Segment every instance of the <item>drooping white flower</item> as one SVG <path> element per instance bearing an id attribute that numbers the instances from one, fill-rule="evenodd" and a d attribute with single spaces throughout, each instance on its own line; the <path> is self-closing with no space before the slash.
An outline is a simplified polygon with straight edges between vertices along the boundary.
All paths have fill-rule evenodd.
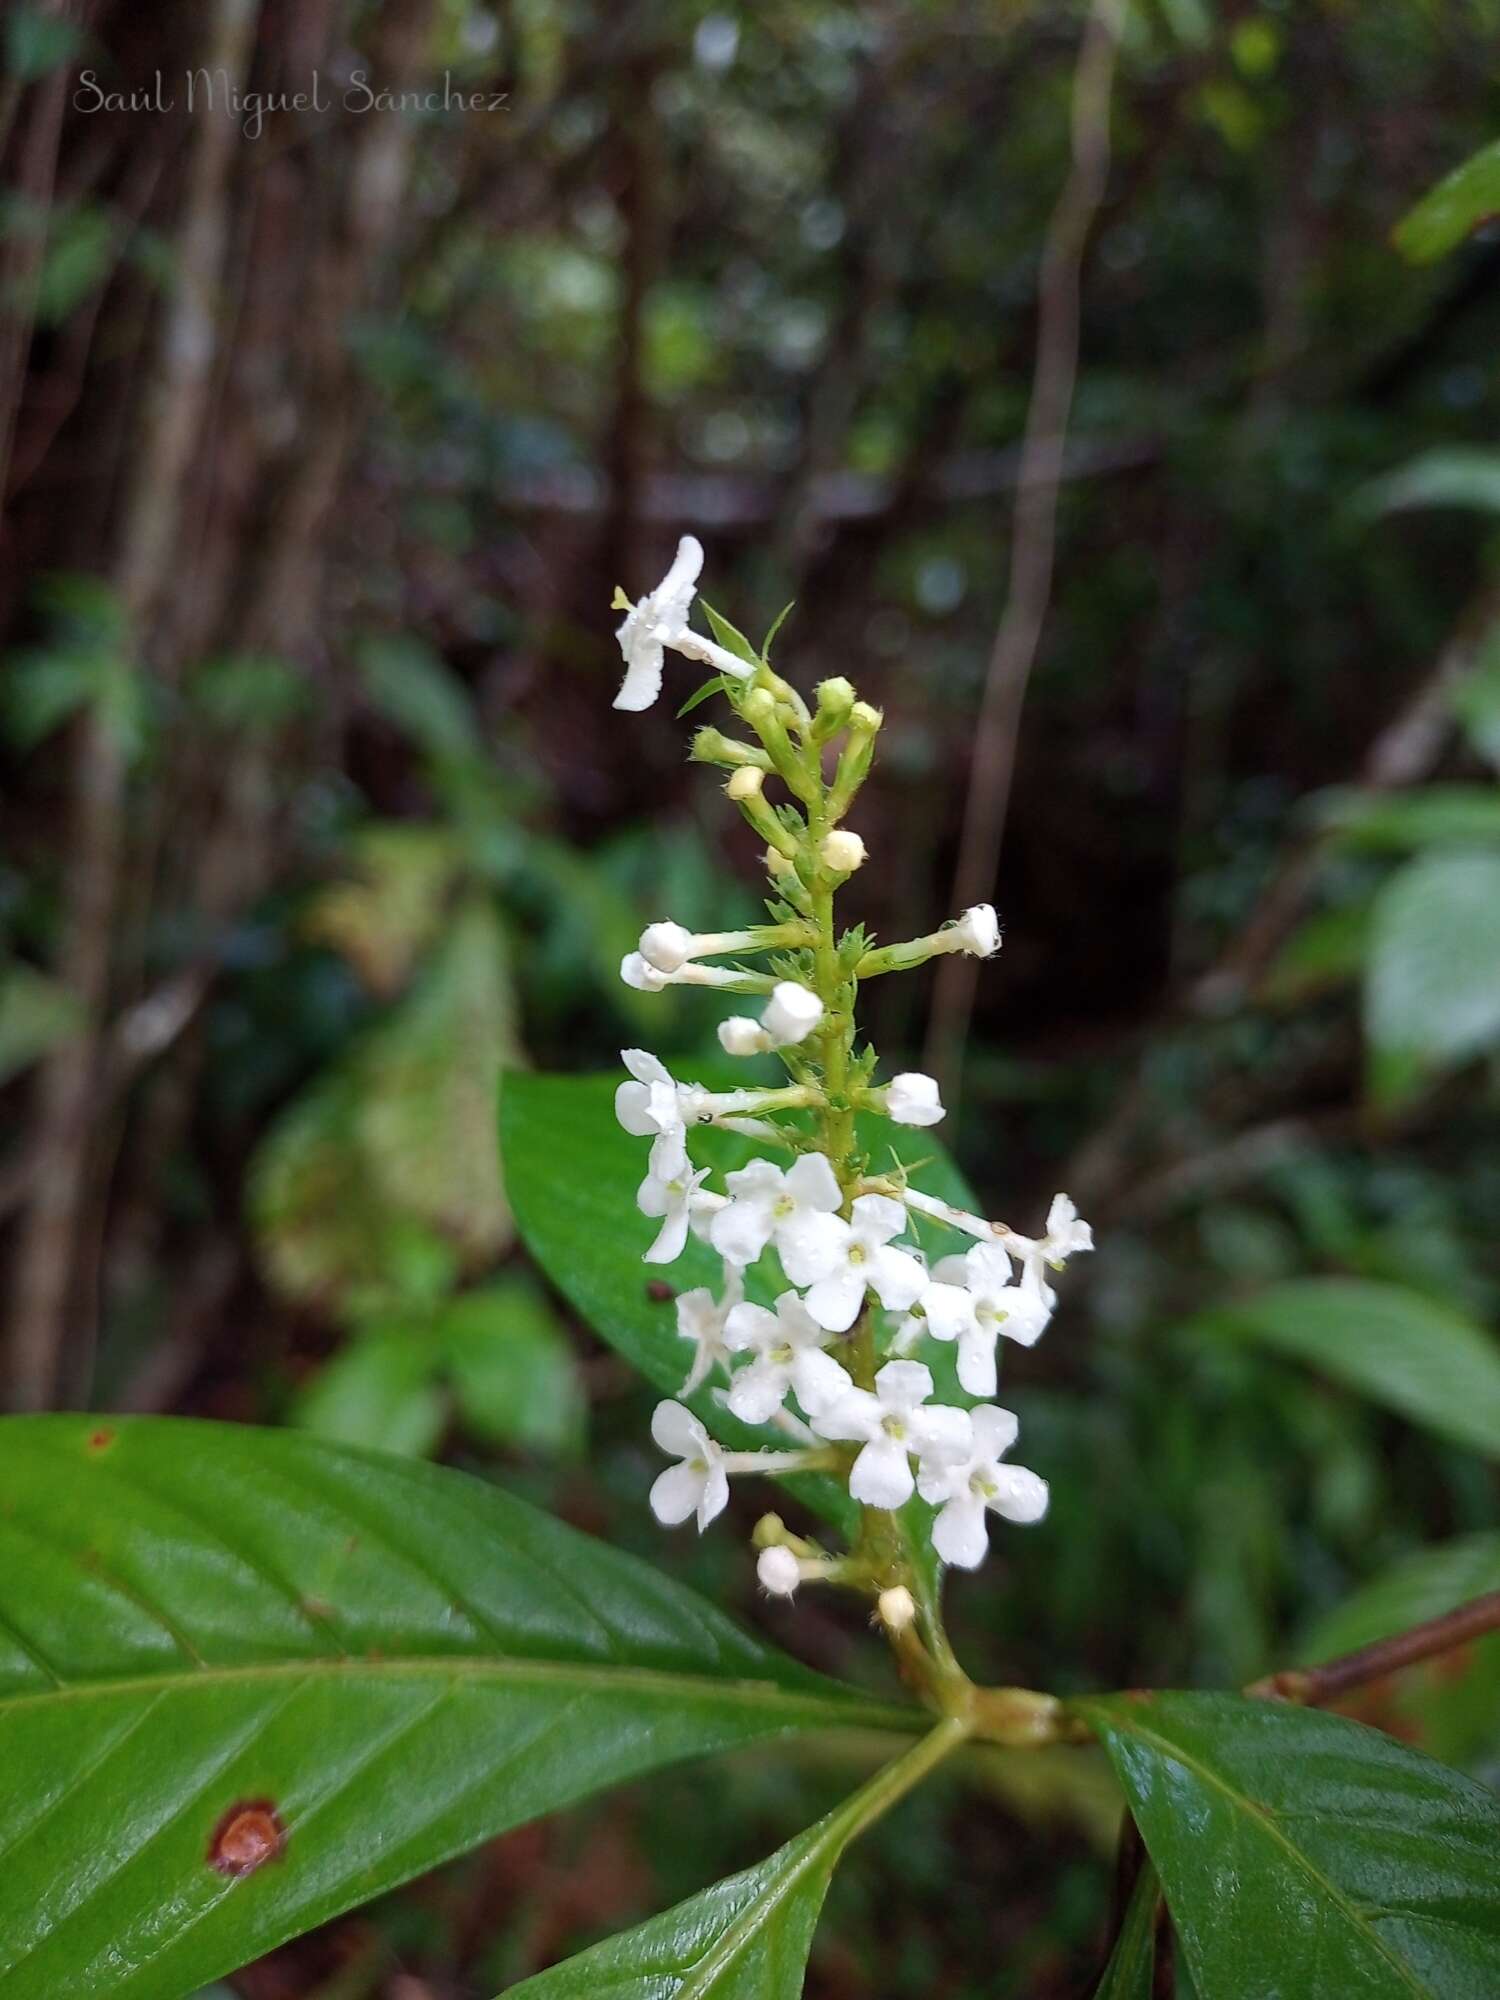
<path id="1" fill-rule="evenodd" d="M 896 1122 L 911 1127 L 928 1127 L 940 1122 L 945 1115 L 936 1079 L 922 1073 L 909 1072 L 896 1075 L 886 1089 L 884 1101 L 887 1115 Z"/>
<path id="2" fill-rule="evenodd" d="M 796 1292 L 788 1289 L 778 1297 L 774 1312 L 752 1303 L 738 1303 L 726 1317 L 724 1343 L 733 1352 L 753 1354 L 753 1362 L 733 1375 L 727 1399 L 731 1413 L 748 1423 L 763 1424 L 783 1407 L 788 1389 L 794 1390 L 804 1410 L 810 1413 L 842 1392 L 850 1380 L 842 1368 L 822 1347 L 827 1335 L 806 1312 Z"/>
<path id="3" fill-rule="evenodd" d="M 654 1264 L 674 1262 L 686 1245 L 694 1199 L 709 1170 L 705 1168 L 693 1171 L 685 1159 L 683 1167 L 670 1177 L 660 1178 L 651 1172 L 641 1184 L 637 1193 L 637 1205 L 641 1213 L 651 1219 L 661 1219 L 662 1226 L 651 1246 L 643 1254 L 643 1261 Z"/>
<path id="4" fill-rule="evenodd" d="M 770 1595 L 791 1598 L 801 1581 L 801 1569 L 797 1556 L 789 1548 L 777 1545 L 761 1550 L 757 1560 L 757 1578 L 762 1588 Z"/>
<path id="5" fill-rule="evenodd" d="M 678 1083 L 657 1057 L 642 1049 L 621 1050 L 621 1059 L 633 1079 L 618 1086 L 615 1096 L 615 1114 L 622 1127 L 634 1136 L 651 1138 L 650 1172 L 657 1180 L 671 1180 L 684 1169 L 687 1163 L 686 1126 L 700 1117 L 707 1094 L 698 1085 Z"/>
<path id="6" fill-rule="evenodd" d="M 1049 1321 L 1051 1306 L 1032 1286 L 1011 1284 L 1011 1261 L 998 1245 L 976 1244 L 962 1260 L 962 1283 L 952 1283 L 947 1276 L 956 1260 L 945 1259 L 920 1300 L 930 1334 L 940 1341 L 957 1341 L 957 1374 L 966 1392 L 979 1396 L 994 1395 L 997 1384 L 995 1352 L 997 1338 L 1003 1336 L 1029 1347 L 1036 1342 Z"/>
<path id="7" fill-rule="evenodd" d="M 681 964 L 675 971 L 667 972 L 649 961 L 640 950 L 626 954 L 621 960 L 620 975 L 623 983 L 639 991 L 657 993 L 671 986 L 688 985 L 743 992 L 765 991 L 769 975 L 750 974 L 737 968 L 706 965 L 690 959 Z"/>
<path id="8" fill-rule="evenodd" d="M 728 1499 L 728 1479 L 720 1449 L 697 1418 L 680 1403 L 670 1400 L 658 1404 L 652 1418 L 652 1438 L 661 1450 L 680 1461 L 659 1474 L 650 1491 L 651 1510 L 664 1525 L 678 1525 L 695 1513 L 700 1534 L 724 1508 Z"/>
<path id="9" fill-rule="evenodd" d="M 707 663 L 736 680 L 748 678 L 755 669 L 732 653 L 690 631 L 687 621 L 704 558 L 702 545 L 691 534 L 682 538 L 671 566 L 663 582 L 633 605 L 616 633 L 626 668 L 624 680 L 612 706 L 634 713 L 651 707 L 661 690 L 665 647 L 669 646 L 689 658 Z"/>
<path id="10" fill-rule="evenodd" d="M 952 934 L 957 941 L 951 948 L 981 958 L 988 958 L 999 950 L 1001 942 L 1000 926 L 994 908 L 989 903 L 968 907 L 952 929 Z"/>
<path id="11" fill-rule="evenodd" d="M 1094 1248 L 1091 1226 L 1080 1218 L 1070 1196 L 1059 1192 L 1051 1202 L 1046 1224 L 1046 1232 L 1039 1246 L 1042 1257 L 1054 1268 L 1061 1266 L 1071 1254 L 1090 1251 Z"/>
<path id="12" fill-rule="evenodd" d="M 743 1265 L 753 1262 L 773 1238 L 789 1277 L 793 1275 L 787 1259 L 831 1256 L 844 1226 L 836 1215 L 843 1196 L 831 1167 L 823 1154 L 807 1153 L 785 1170 L 762 1158 L 725 1177 L 731 1201 L 715 1215 L 710 1226 L 710 1241 L 726 1260 Z"/>
<path id="13" fill-rule="evenodd" d="M 897 1508 L 910 1498 L 915 1486 L 908 1457 L 915 1455 L 923 1468 L 934 1470 L 964 1457 L 971 1443 L 968 1412 L 942 1405 L 927 1406 L 934 1387 L 930 1371 L 921 1363 L 899 1360 L 887 1362 L 875 1377 L 874 1393 L 852 1385 L 809 1416 L 814 1430 L 823 1438 L 864 1443 L 850 1470 L 849 1491 L 856 1500 L 883 1508 Z"/>
<path id="14" fill-rule="evenodd" d="M 823 1018 L 824 1008 L 822 1001 L 807 988 L 794 981 L 780 981 L 773 987 L 770 1000 L 762 1015 L 762 1026 L 777 1046 L 792 1046 L 802 1041 L 817 1028 Z"/>
<path id="15" fill-rule="evenodd" d="M 719 1023 L 717 1033 L 720 1044 L 726 1054 L 742 1058 L 769 1052 L 774 1046 L 771 1036 L 761 1024 L 747 1017 L 733 1016 Z"/>
<path id="16" fill-rule="evenodd" d="M 985 1404 L 971 1411 L 971 1448 L 963 1458 L 942 1462 L 934 1458 L 921 1465 L 917 1483 L 923 1498 L 941 1508 L 933 1525 L 933 1546 L 944 1562 L 971 1569 L 981 1564 L 987 1549 L 986 1510 L 993 1511 L 1014 1522 L 1028 1524 L 1041 1520 L 1048 1506 L 1048 1484 L 1028 1469 L 999 1462 L 1018 1436 L 1018 1422 L 1012 1412 Z"/>
<path id="17" fill-rule="evenodd" d="M 853 1203 L 850 1222 L 833 1216 L 821 1226 L 778 1243 L 784 1269 L 795 1285 L 808 1287 L 805 1305 L 815 1320 L 828 1331 L 846 1331 L 858 1316 L 867 1288 L 874 1290 L 884 1307 L 902 1312 L 914 1304 L 928 1282 L 925 1268 L 915 1254 L 891 1243 L 905 1225 L 907 1213 L 901 1204 L 883 1195 L 864 1195 Z"/>
<path id="18" fill-rule="evenodd" d="M 685 1396 L 692 1394 L 718 1365 L 729 1368 L 729 1351 L 723 1338 L 726 1317 L 743 1299 L 743 1274 L 739 1266 L 724 1266 L 724 1289 L 718 1300 L 707 1287 L 697 1287 L 679 1294 L 675 1302 L 676 1324 L 679 1337 L 693 1343 L 694 1351 L 690 1368 L 679 1393 Z M 693 1217 L 694 1234 L 698 1233 L 697 1220 Z"/>

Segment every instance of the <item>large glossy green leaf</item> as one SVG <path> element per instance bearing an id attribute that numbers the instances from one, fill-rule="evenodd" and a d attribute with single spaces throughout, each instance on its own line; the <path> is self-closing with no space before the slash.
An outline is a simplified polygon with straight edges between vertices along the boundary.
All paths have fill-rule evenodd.
<path id="1" fill-rule="evenodd" d="M 1500 139 L 1485 146 L 1435 185 L 1399 222 L 1393 234 L 1396 247 L 1413 263 L 1431 262 L 1454 248 L 1482 222 L 1500 211 Z"/>
<path id="2" fill-rule="evenodd" d="M 1472 1321 L 1425 1295 L 1393 1284 L 1328 1278 L 1291 1281 L 1203 1317 L 1198 1326 L 1243 1335 L 1331 1374 L 1378 1403 L 1446 1437 L 1491 1454 L 1500 1454 L 1500 1345 Z"/>
<path id="3" fill-rule="evenodd" d="M 1143 1859 L 1112 1954 L 1094 1994 L 1094 2000 L 1151 2000 L 1155 1989 L 1157 1911 L 1161 1896 L 1160 1882 L 1151 1863 Z"/>
<path id="4" fill-rule="evenodd" d="M 905 1727 L 904 1711 L 880 1707 L 786 1659 L 665 1578 L 477 1481 L 420 1464 L 356 1453 L 296 1435 L 178 1421 L 36 1418 L 0 1423 L 0 1765 L 6 1776 L 0 1847 L 0 1995 L 5 2000 L 170 2000 L 292 1935 L 502 1830 L 627 1776 L 701 1752 L 823 1726 Z M 286 1835 L 283 1852 L 239 1878 L 213 1866 L 215 1836 L 236 1808 L 272 1808 Z"/>
<path id="5" fill-rule="evenodd" d="M 1474 1534 L 1409 1554 L 1379 1574 L 1318 1621 L 1296 1648 L 1296 1659 L 1314 1664 L 1357 1649 L 1408 1627 L 1443 1615 L 1471 1599 L 1500 1588 L 1500 1531 Z"/>
<path id="6" fill-rule="evenodd" d="M 1486 2000 L 1500 1990 L 1500 1803 L 1492 1792 L 1374 1731 L 1339 1717 L 1226 1695 L 1138 1693 L 1082 1700 L 1075 1706 L 1106 1743 L 1161 1881 L 1196 1986 L 1213 2000 Z"/>
<path id="7" fill-rule="evenodd" d="M 1427 1067 L 1460 1063 L 1500 1041 L 1500 852 L 1476 849 L 1427 854 L 1405 865 L 1379 893 L 1373 913 L 1365 997 L 1365 1024 L 1375 1050 Z"/>

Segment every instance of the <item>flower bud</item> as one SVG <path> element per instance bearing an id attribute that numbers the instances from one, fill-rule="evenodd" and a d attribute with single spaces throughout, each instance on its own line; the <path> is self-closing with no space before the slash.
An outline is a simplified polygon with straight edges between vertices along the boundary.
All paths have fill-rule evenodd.
<path id="1" fill-rule="evenodd" d="M 822 681 L 816 689 L 816 709 L 812 723 L 812 735 L 818 743 L 826 743 L 845 726 L 856 698 L 856 692 L 851 682 L 845 677 L 839 676 Z"/>
<path id="2" fill-rule="evenodd" d="M 774 717 L 777 706 L 775 696 L 765 687 L 755 687 L 746 695 L 740 705 L 740 712 L 745 719 L 758 728 Z"/>
<path id="3" fill-rule="evenodd" d="M 795 873 L 795 868 L 791 860 L 774 847 L 768 846 L 765 853 L 764 862 L 767 872 L 771 875 L 777 877 Z"/>
<path id="4" fill-rule="evenodd" d="M 860 732 L 873 734 L 882 726 L 883 718 L 882 711 L 863 701 L 856 701 L 849 712 L 849 727 Z"/>
<path id="5" fill-rule="evenodd" d="M 689 754 L 693 760 L 733 768 L 753 764 L 766 768 L 770 762 L 765 753 L 757 747 L 726 736 L 717 728 L 706 726 L 695 732 Z"/>
<path id="6" fill-rule="evenodd" d="M 981 904 L 967 909 L 952 929 L 958 942 L 956 948 L 979 958 L 988 958 L 1000 949 L 1001 938 L 998 920 L 993 905 Z"/>
<path id="7" fill-rule="evenodd" d="M 661 921 L 649 925 L 642 933 L 639 942 L 640 956 L 651 966 L 662 973 L 673 974 L 694 956 L 694 936 L 682 926 L 671 921 Z"/>
<path id="8" fill-rule="evenodd" d="M 911 1626 L 916 1616 L 916 1606 L 909 1590 L 904 1586 L 895 1586 L 882 1592 L 877 1601 L 877 1610 L 882 1623 L 892 1634 L 899 1634 Z"/>
<path id="9" fill-rule="evenodd" d="M 719 1024 L 717 1032 L 720 1044 L 726 1054 L 736 1057 L 749 1057 L 769 1051 L 774 1046 L 771 1036 L 759 1023 L 747 1017 L 730 1017 Z"/>
<path id="10" fill-rule="evenodd" d="M 791 1550 L 779 1545 L 762 1549 L 757 1561 L 757 1577 L 762 1588 L 770 1595 L 789 1598 L 794 1594 L 801 1579 L 799 1561 Z"/>
<path id="11" fill-rule="evenodd" d="M 773 988 L 771 998 L 762 1016 L 762 1027 L 777 1045 L 789 1046 L 803 1041 L 821 1022 L 824 1012 L 823 1002 L 805 987 L 793 981 L 781 981 Z"/>
<path id="12" fill-rule="evenodd" d="M 822 842 L 819 851 L 823 864 L 833 872 L 844 875 L 850 874 L 860 867 L 868 856 L 865 844 L 859 835 L 849 830 L 841 829 L 829 833 Z"/>
<path id="13" fill-rule="evenodd" d="M 738 802 L 759 797 L 763 791 L 764 775 L 757 766 L 747 765 L 736 769 L 725 788 L 728 797 Z"/>
<path id="14" fill-rule="evenodd" d="M 936 1079 L 921 1073 L 902 1073 L 894 1078 L 885 1093 L 885 1108 L 888 1116 L 898 1123 L 913 1127 L 925 1127 L 937 1124 L 945 1116 Z"/>
<path id="15" fill-rule="evenodd" d="M 623 982 L 636 990 L 647 992 L 658 992 L 664 989 L 669 982 L 668 977 L 647 961 L 638 950 L 624 957 L 621 964 L 621 977 Z"/>
<path id="16" fill-rule="evenodd" d="M 775 1512 L 768 1512 L 759 1518 L 752 1533 L 752 1545 L 758 1549 L 782 1545 L 787 1533 L 784 1521 Z"/>

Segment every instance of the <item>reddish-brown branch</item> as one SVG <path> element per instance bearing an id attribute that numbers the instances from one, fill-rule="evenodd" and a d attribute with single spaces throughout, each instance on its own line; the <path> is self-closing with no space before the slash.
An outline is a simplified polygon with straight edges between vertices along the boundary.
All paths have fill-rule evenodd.
<path id="1" fill-rule="evenodd" d="M 1317 1707 L 1337 1699 L 1349 1691 L 1417 1663 L 1441 1655 L 1500 1628 L 1500 1593 L 1499 1589 L 1475 1598 L 1447 1613 L 1315 1667 L 1287 1670 L 1264 1677 L 1245 1690 L 1249 1696 Z"/>

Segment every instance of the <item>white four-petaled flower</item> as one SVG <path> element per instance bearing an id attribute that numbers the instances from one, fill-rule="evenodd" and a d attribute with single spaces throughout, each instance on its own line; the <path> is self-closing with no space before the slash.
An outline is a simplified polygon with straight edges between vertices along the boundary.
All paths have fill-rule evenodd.
<path id="1" fill-rule="evenodd" d="M 938 1082 L 932 1077 L 923 1073 L 907 1072 L 894 1077 L 885 1092 L 885 1108 L 888 1116 L 898 1123 L 912 1127 L 928 1127 L 941 1121 L 946 1114 L 940 1100 Z"/>
<path id="2" fill-rule="evenodd" d="M 944 1562 L 971 1569 L 983 1561 L 987 1546 L 986 1510 L 993 1511 L 1014 1522 L 1028 1524 L 1042 1519 L 1048 1504 L 1048 1484 L 1028 1469 L 999 1462 L 1018 1436 L 1018 1421 L 1010 1411 L 984 1404 L 970 1412 L 971 1438 L 967 1455 L 942 1461 L 932 1457 L 921 1464 L 917 1484 L 923 1498 L 941 1508 L 933 1525 L 933 1546 Z"/>
<path id="3" fill-rule="evenodd" d="M 697 1287 L 679 1294 L 674 1303 L 678 1336 L 693 1343 L 694 1355 L 680 1393 L 689 1396 L 719 1364 L 729 1367 L 729 1352 L 724 1340 L 725 1321 L 730 1311 L 743 1300 L 743 1273 L 740 1267 L 725 1264 L 724 1289 L 718 1300 L 708 1287 Z"/>
<path id="4" fill-rule="evenodd" d="M 915 1489 L 909 1457 L 915 1455 L 926 1472 L 962 1458 L 972 1444 L 968 1413 L 950 1406 L 926 1404 L 934 1386 L 930 1371 L 921 1363 L 901 1359 L 888 1363 L 877 1373 L 873 1392 L 856 1387 L 851 1380 L 840 1394 L 809 1415 L 814 1431 L 828 1439 L 863 1443 L 849 1473 L 849 1491 L 856 1500 L 888 1510 L 903 1505 Z"/>
<path id="5" fill-rule="evenodd" d="M 827 1336 L 806 1311 L 796 1292 L 789 1289 L 778 1296 L 774 1312 L 752 1303 L 739 1303 L 728 1314 L 723 1335 L 730 1351 L 754 1355 L 752 1362 L 733 1376 L 727 1398 L 730 1411 L 746 1423 L 765 1424 L 783 1407 L 788 1389 L 792 1389 L 808 1415 L 845 1390 L 850 1379 L 840 1365 L 822 1349 Z"/>
<path id="6" fill-rule="evenodd" d="M 779 1244 L 784 1270 L 795 1285 L 809 1287 L 805 1302 L 813 1318 L 828 1331 L 845 1332 L 857 1318 L 867 1289 L 873 1289 L 886 1308 L 903 1312 L 915 1302 L 928 1282 L 925 1267 L 913 1253 L 891 1243 L 906 1224 L 906 1210 L 900 1203 L 881 1195 L 864 1195 L 854 1201 L 849 1222 L 830 1215 L 822 1225 Z"/>
<path id="7" fill-rule="evenodd" d="M 687 1240 L 695 1196 L 708 1174 L 708 1168 L 692 1170 L 684 1155 L 684 1166 L 669 1178 L 660 1178 L 650 1173 L 637 1190 L 637 1204 L 641 1213 L 652 1219 L 660 1219 L 663 1225 L 651 1246 L 643 1254 L 643 1262 L 657 1264 L 672 1263 L 682 1252 Z"/>
<path id="8" fill-rule="evenodd" d="M 663 581 L 631 607 L 616 634 L 627 670 L 613 707 L 634 712 L 649 708 L 659 696 L 662 683 L 665 647 L 670 647 L 687 657 L 705 663 L 735 679 L 747 679 L 754 670 L 749 663 L 690 630 L 687 622 L 704 558 L 703 547 L 693 535 L 681 538 L 674 559 Z"/>
<path id="9" fill-rule="evenodd" d="M 653 1483 L 649 1498 L 653 1512 L 664 1525 L 676 1526 L 695 1514 L 700 1534 L 727 1504 L 729 1487 L 721 1450 L 698 1419 L 680 1403 L 670 1400 L 658 1404 L 652 1418 L 652 1437 L 661 1450 L 680 1461 L 662 1472 Z"/>
<path id="10" fill-rule="evenodd" d="M 831 1255 L 842 1227 L 836 1214 L 842 1199 L 838 1183 L 826 1156 L 809 1152 L 785 1170 L 762 1158 L 725 1177 L 731 1200 L 712 1220 L 709 1234 L 714 1247 L 729 1261 L 745 1266 L 757 1258 L 773 1239 L 789 1277 L 793 1277 L 788 1257 Z"/>
<path id="11" fill-rule="evenodd" d="M 651 1138 L 650 1173 L 655 1178 L 668 1181 L 686 1168 L 686 1124 L 697 1120 L 704 1094 L 698 1085 L 679 1085 L 658 1058 L 643 1049 L 623 1049 L 620 1056 L 633 1079 L 617 1086 L 614 1105 L 619 1124 L 634 1136 Z"/>
<path id="12" fill-rule="evenodd" d="M 997 1337 L 1004 1336 L 1031 1347 L 1045 1330 L 1051 1305 L 1033 1286 L 1012 1284 L 1010 1259 L 997 1244 L 977 1244 L 961 1259 L 945 1259 L 919 1301 L 931 1336 L 941 1341 L 957 1341 L 957 1371 L 960 1383 L 970 1395 L 993 1396 L 997 1385 L 995 1353 Z M 955 1265 L 960 1267 L 962 1283 L 950 1281 Z"/>
<path id="13" fill-rule="evenodd" d="M 990 957 L 999 949 L 1001 941 L 999 924 L 994 907 L 986 903 L 968 907 L 953 926 L 958 948 L 967 954 L 982 958 Z"/>

